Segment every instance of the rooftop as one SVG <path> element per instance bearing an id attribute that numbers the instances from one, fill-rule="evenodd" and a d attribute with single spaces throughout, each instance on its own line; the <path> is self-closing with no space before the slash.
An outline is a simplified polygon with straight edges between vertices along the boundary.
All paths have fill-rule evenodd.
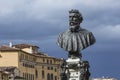
<path id="1" fill-rule="evenodd" d="M 25 51 L 22 50 L 24 48 L 36 47 L 36 48 L 40 48 L 38 46 L 35 45 L 31 45 L 31 44 L 16 44 L 17 45 L 7 46 L 7 45 L 0 46 L 0 51 L 23 51 L 24 53 Z M 34 52 L 32 54 L 39 57 L 55 58 L 54 59 L 57 59 L 57 58 L 47 55 L 46 53 L 43 52 L 37 52 L 37 53 L 34 53 Z M 61 60 L 61 59 L 58 59 L 58 60 Z M 1 57 L 1 55 L 0 56 Z M 27 53 L 27 52 L 26 52 Z"/>
<path id="2" fill-rule="evenodd" d="M 0 47 L 1 52 L 2 51 L 6 50 L 7 52 L 7 50 L 11 51 L 15 51 L 20 50 L 20 49 L 7 46 L 4 45 Z"/>
<path id="3" fill-rule="evenodd" d="M 31 47 L 35 47 L 40 48 L 38 46 L 29 44 L 15 44 L 17 45 L 12 45 L 12 47 L 19 48 L 21 49 Z"/>

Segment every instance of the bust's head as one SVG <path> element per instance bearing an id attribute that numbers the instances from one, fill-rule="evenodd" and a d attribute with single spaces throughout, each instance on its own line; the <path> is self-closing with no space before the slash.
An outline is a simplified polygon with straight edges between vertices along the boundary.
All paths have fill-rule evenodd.
<path id="1" fill-rule="evenodd" d="M 70 30 L 73 32 L 77 32 L 78 31 L 80 26 L 79 26 L 83 19 L 82 15 L 81 14 L 78 10 L 73 9 L 69 11 L 69 22 Z"/>

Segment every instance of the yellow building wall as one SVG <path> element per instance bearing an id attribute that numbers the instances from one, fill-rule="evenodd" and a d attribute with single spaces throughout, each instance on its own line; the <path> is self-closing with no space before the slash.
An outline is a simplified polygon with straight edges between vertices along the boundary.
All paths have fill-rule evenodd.
<path id="1" fill-rule="evenodd" d="M 22 50 L 29 53 L 38 53 L 38 48 L 34 47 L 30 47 L 28 48 L 23 48 Z"/>
<path id="2" fill-rule="evenodd" d="M 24 51 L 15 51 L 17 52 L 13 51 L 1 51 L 0 54 L 1 55 L 0 60 L 0 64 L 1 68 L 3 66 L 15 66 L 19 68 L 20 74 L 21 77 L 25 77 L 27 74 L 28 78 L 25 80 L 29 80 L 29 79 L 34 77 L 34 80 L 47 80 L 47 74 L 50 74 L 50 77 L 52 73 L 53 75 L 53 80 L 55 80 L 55 79 L 55 75 L 57 79 L 56 80 L 60 80 L 60 62 L 62 62 L 58 59 L 50 57 L 43 57 L 37 56 L 33 54 L 27 53 L 27 50 L 29 53 L 30 49 L 29 51 L 30 48 L 25 48 Z M 44 71 L 44 78 L 42 78 L 42 71 Z M 37 71 L 38 78 L 36 78 L 36 69 Z M 32 67 L 29 65 L 34 65 L 34 67 Z M 27 64 L 27 66 L 26 66 L 22 64 Z"/>
<path id="3" fill-rule="evenodd" d="M 1 55 L 0 60 L 0 64 L 1 68 L 3 66 L 13 66 L 18 67 L 18 52 L 16 51 L 3 51 L 5 52 L 0 51 L 0 55 Z"/>
<path id="4" fill-rule="evenodd" d="M 38 79 L 39 80 L 48 80 L 47 74 L 48 75 L 49 74 L 51 78 L 51 73 L 53 76 L 53 80 L 61 80 L 60 79 L 60 61 L 56 59 L 49 57 L 36 57 L 37 64 L 38 76 L 39 74 Z M 42 78 L 42 71 L 44 71 L 44 78 Z M 55 78 L 56 76 L 56 79 Z"/>
<path id="5" fill-rule="evenodd" d="M 34 80 L 36 80 L 35 75 L 36 65 L 35 67 L 36 62 L 35 64 L 36 59 L 35 61 L 35 56 L 32 54 L 21 51 L 19 53 L 19 63 L 18 61 L 19 65 L 20 75 L 21 76 L 28 79 L 25 80 L 30 80 L 32 78 L 34 78 Z M 32 64 L 32 68 L 31 66 Z M 33 79 L 32 79 L 32 80 L 33 80 Z"/>
<path id="6" fill-rule="evenodd" d="M 30 48 L 23 48 L 25 49 L 21 49 L 24 51 L 30 53 L 32 53 L 32 49 Z"/>

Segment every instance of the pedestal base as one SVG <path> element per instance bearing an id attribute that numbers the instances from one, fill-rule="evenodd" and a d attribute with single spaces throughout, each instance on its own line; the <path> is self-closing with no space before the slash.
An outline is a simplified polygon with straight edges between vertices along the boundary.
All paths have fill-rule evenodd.
<path id="1" fill-rule="evenodd" d="M 89 65 L 88 61 L 83 61 L 79 58 L 71 59 L 73 58 L 69 58 L 66 60 L 65 60 L 64 64 L 65 63 L 63 67 L 62 65 L 62 70 L 64 70 L 62 74 L 65 74 L 63 75 L 62 75 L 61 79 L 64 80 L 89 80 L 90 73 L 88 67 L 89 69 Z"/>
<path id="2" fill-rule="evenodd" d="M 80 75 L 81 75 L 80 71 L 78 71 L 71 69 L 70 71 L 69 69 L 70 75 L 70 76 L 68 80 L 80 80 Z"/>

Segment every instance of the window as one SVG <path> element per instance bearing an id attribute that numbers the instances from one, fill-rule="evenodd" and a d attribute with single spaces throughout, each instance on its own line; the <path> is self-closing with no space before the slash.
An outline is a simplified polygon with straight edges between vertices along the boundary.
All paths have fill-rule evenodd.
<path id="1" fill-rule="evenodd" d="M 49 64 L 49 60 L 47 60 L 48 65 Z"/>
<path id="2" fill-rule="evenodd" d="M 44 66 L 42 66 L 42 69 L 44 69 Z"/>
<path id="3" fill-rule="evenodd" d="M 28 60 L 28 56 L 26 54 L 26 60 Z"/>
<path id="4" fill-rule="evenodd" d="M 31 80 L 34 80 L 34 75 L 32 73 L 31 78 Z"/>
<path id="5" fill-rule="evenodd" d="M 55 73 L 57 71 L 56 67 L 55 69 Z"/>
<path id="6" fill-rule="evenodd" d="M 23 59 L 22 58 L 22 54 L 20 55 L 19 56 L 19 60 Z"/>
<path id="7" fill-rule="evenodd" d="M 45 74 L 43 69 L 42 71 L 42 79 L 44 79 Z"/>
<path id="8" fill-rule="evenodd" d="M 55 80 L 57 80 L 57 76 L 55 76 Z"/>
<path id="9" fill-rule="evenodd" d="M 26 79 L 28 80 L 28 74 L 26 72 Z"/>
<path id="10" fill-rule="evenodd" d="M 46 67 L 48 68 L 49 71 L 50 69 L 50 67 Z"/>
<path id="11" fill-rule="evenodd" d="M 51 74 L 51 80 L 53 80 L 53 74 Z"/>
<path id="12" fill-rule="evenodd" d="M 32 80 L 31 74 L 29 74 L 29 80 Z"/>
<path id="13" fill-rule="evenodd" d="M 25 67 L 34 68 L 34 65 L 33 64 L 23 63 L 21 64 Z"/>
<path id="14" fill-rule="evenodd" d="M 34 74 L 33 76 L 33 80 L 34 80 Z"/>
<path id="15" fill-rule="evenodd" d="M 53 70 L 53 67 L 51 67 L 51 70 Z"/>
<path id="16" fill-rule="evenodd" d="M 25 79 L 27 80 L 27 74 L 25 72 Z"/>
<path id="17" fill-rule="evenodd" d="M 29 60 L 32 61 L 32 56 L 29 56 Z"/>
<path id="18" fill-rule="evenodd" d="M 36 69 L 35 74 L 36 72 L 36 78 L 38 78 L 38 71 Z"/>
<path id="19" fill-rule="evenodd" d="M 28 67 L 28 64 L 26 64 L 26 67 Z"/>
<path id="20" fill-rule="evenodd" d="M 30 74 L 28 74 L 28 80 L 30 80 Z"/>
<path id="21" fill-rule="evenodd" d="M 56 62 L 54 58 L 54 64 Z"/>
<path id="22" fill-rule="evenodd" d="M 23 78 L 25 78 L 25 74 L 23 72 Z"/>
<path id="23" fill-rule="evenodd" d="M 2 57 L 0 54 L 0 59 Z"/>
<path id="24" fill-rule="evenodd" d="M 43 62 L 45 62 L 45 59 L 43 59 Z"/>
<path id="25" fill-rule="evenodd" d="M 47 76 L 47 80 L 50 80 L 50 74 L 48 72 Z"/>
<path id="26" fill-rule="evenodd" d="M 50 64 L 52 64 L 52 60 L 50 60 Z"/>
<path id="27" fill-rule="evenodd" d="M 34 68 L 34 65 L 31 65 L 31 68 Z"/>
<path id="28" fill-rule="evenodd" d="M 37 58 L 33 57 L 33 61 L 36 61 L 36 59 Z"/>

